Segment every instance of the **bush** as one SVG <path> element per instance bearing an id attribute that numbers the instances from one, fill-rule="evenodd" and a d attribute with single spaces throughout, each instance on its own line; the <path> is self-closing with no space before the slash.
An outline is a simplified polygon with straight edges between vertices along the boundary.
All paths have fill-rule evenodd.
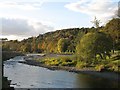
<path id="1" fill-rule="evenodd" d="M 119 71 L 118 66 L 114 65 L 109 69 L 116 72 L 118 72 Z"/>
<path id="2" fill-rule="evenodd" d="M 101 71 L 106 68 L 105 67 L 104 65 L 96 65 L 95 69 L 98 71 Z"/>
<path id="3" fill-rule="evenodd" d="M 47 64 L 45 65 L 58 66 L 75 66 L 76 64 L 76 60 L 73 60 L 73 58 L 65 56 L 64 57 L 50 58 L 46 58 L 40 61 L 42 63 Z"/>
<path id="4" fill-rule="evenodd" d="M 117 66 L 120 66 L 120 60 L 116 60 L 111 62 Z"/>
<path id="5" fill-rule="evenodd" d="M 62 56 L 64 57 L 60 57 L 58 58 L 62 61 L 69 62 L 73 61 L 69 58 L 71 57 Z"/>
<path id="6" fill-rule="evenodd" d="M 58 66 L 59 64 L 59 62 L 55 61 L 56 62 L 51 62 L 50 65 L 54 66 Z"/>
<path id="7" fill-rule="evenodd" d="M 75 61 L 69 62 L 65 62 L 65 61 L 61 63 L 60 66 L 75 66 L 76 64 L 76 62 Z"/>
<path id="8" fill-rule="evenodd" d="M 56 66 L 58 66 L 60 62 L 59 61 L 58 59 L 54 58 L 47 58 L 42 61 L 43 62 L 47 65 Z"/>
<path id="9" fill-rule="evenodd" d="M 120 72 L 120 68 L 119 70 L 120 64 L 120 60 L 116 60 L 111 62 L 106 66 L 108 66 L 108 70 L 118 72 Z"/>
<path id="10" fill-rule="evenodd" d="M 79 62 L 81 61 L 77 62 L 76 67 L 77 68 L 83 68 L 87 66 L 87 63 L 85 62 Z"/>

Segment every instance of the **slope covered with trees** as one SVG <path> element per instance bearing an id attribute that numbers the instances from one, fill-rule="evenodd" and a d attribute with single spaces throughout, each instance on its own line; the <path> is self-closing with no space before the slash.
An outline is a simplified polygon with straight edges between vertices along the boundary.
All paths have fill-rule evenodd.
<path id="1" fill-rule="evenodd" d="M 120 50 L 120 19 L 118 18 L 114 18 L 108 22 L 105 26 L 99 27 L 99 25 L 100 21 L 95 18 L 94 22 L 95 26 L 96 27 L 88 28 L 74 28 L 59 30 L 57 30 L 53 32 L 49 32 L 44 34 L 40 34 L 39 36 L 35 37 L 31 37 L 27 39 L 25 39 L 21 41 L 14 40 L 8 41 L 5 39 L 3 39 L 2 47 L 3 51 L 17 51 L 25 53 L 54 53 L 67 54 L 71 54 L 75 55 L 75 56 L 71 58 L 69 57 L 63 58 L 65 57 L 55 58 L 48 58 L 47 60 L 39 61 L 41 62 L 48 65 L 54 65 L 73 66 L 78 68 L 79 67 L 85 67 L 87 66 L 92 67 L 90 66 L 95 67 L 99 70 L 103 69 L 101 68 L 106 68 L 117 72 L 120 65 L 120 54 L 119 56 Z M 117 55 L 116 53 L 117 51 Z"/>
<path id="2" fill-rule="evenodd" d="M 7 41 L 3 41 L 2 49 L 5 50 L 19 51 L 24 52 L 28 52 L 32 53 L 37 52 L 39 53 L 44 52 L 59 53 L 60 52 L 59 50 L 61 46 L 57 44 L 60 44 L 59 41 L 60 43 L 61 39 L 63 39 L 62 42 L 63 43 L 65 44 L 66 41 L 66 45 L 64 45 L 66 47 L 62 47 L 65 49 L 61 52 L 75 52 L 76 48 L 76 46 L 78 42 L 82 36 L 89 32 L 94 32 L 96 30 L 93 26 L 92 28 L 74 28 L 59 30 L 53 32 L 49 32 L 44 34 L 40 34 L 39 36 L 35 37 L 31 37 L 27 39 L 25 39 L 21 41 L 13 40 Z M 99 27 L 102 28 L 104 27 Z M 62 45 L 64 44 L 61 44 Z"/>

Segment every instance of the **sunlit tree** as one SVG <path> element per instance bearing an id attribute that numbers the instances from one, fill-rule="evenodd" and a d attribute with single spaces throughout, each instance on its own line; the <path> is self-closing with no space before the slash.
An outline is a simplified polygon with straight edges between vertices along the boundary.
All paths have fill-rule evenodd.
<path id="1" fill-rule="evenodd" d="M 104 33 L 96 32 L 94 33 L 88 33 L 82 37 L 79 44 L 77 45 L 76 49 L 76 53 L 86 60 L 89 60 L 91 58 L 96 58 L 97 53 L 99 56 L 100 54 L 101 59 L 105 58 L 107 54 L 108 56 L 109 54 L 110 50 L 111 52 L 112 43 L 111 45 L 112 41 L 111 43 L 111 38 L 105 34 Z"/>

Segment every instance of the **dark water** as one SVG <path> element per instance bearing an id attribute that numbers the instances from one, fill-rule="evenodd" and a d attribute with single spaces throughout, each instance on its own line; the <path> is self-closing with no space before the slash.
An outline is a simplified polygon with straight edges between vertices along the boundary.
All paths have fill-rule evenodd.
<path id="1" fill-rule="evenodd" d="M 64 71 L 60 70 L 57 70 L 53 71 L 42 67 L 32 66 L 20 63 L 17 62 L 20 61 L 24 60 L 23 57 L 21 57 L 19 56 L 4 62 L 4 76 L 8 77 L 9 80 L 12 80 L 11 85 L 12 87 L 19 88 L 94 88 L 98 87 L 103 88 L 114 88 L 118 87 L 118 82 L 112 81 L 110 81 L 106 79 L 96 77 L 89 75 L 83 74 L 79 74 L 71 72 Z"/>

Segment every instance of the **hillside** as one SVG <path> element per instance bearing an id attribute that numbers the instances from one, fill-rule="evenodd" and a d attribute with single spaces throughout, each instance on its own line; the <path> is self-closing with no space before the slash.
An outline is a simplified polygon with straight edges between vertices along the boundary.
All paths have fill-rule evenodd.
<path id="1" fill-rule="evenodd" d="M 76 45 L 81 37 L 88 32 L 94 32 L 96 30 L 93 26 L 92 28 L 74 28 L 59 30 L 57 30 L 53 32 L 48 32 L 44 34 L 39 34 L 39 36 L 35 37 L 31 37 L 27 39 L 25 39 L 21 41 L 13 40 L 5 42 L 3 42 L 3 49 L 5 50 L 9 49 L 15 51 L 30 52 L 30 53 L 33 52 L 52 52 L 56 53 L 57 51 L 57 45 L 58 41 L 62 38 L 66 39 L 68 42 L 67 46 L 65 51 L 70 52 L 75 52 L 75 49 Z"/>
<path id="2" fill-rule="evenodd" d="M 51 65 L 56 66 L 54 65 L 61 66 L 72 66 L 77 68 L 92 67 L 97 70 L 100 71 L 105 69 L 112 71 L 119 72 L 118 67 L 119 69 L 119 63 L 120 57 L 119 52 L 120 54 L 120 19 L 118 18 L 114 18 L 111 20 L 103 27 L 93 28 L 95 27 L 89 28 L 73 28 L 67 29 L 57 30 L 53 32 L 49 32 L 44 34 L 39 34 L 39 36 L 35 37 L 31 37 L 27 39 L 25 39 L 21 41 L 16 40 L 6 41 L 6 39 L 3 40 L 2 46 L 2 50 L 5 51 L 16 51 L 24 53 L 42 53 L 49 54 L 47 53 L 68 54 L 72 54 L 75 56 L 71 57 L 66 57 L 50 58 L 42 60 L 42 61 L 38 59 L 38 61 L 43 63 L 47 65 Z"/>
<path id="3" fill-rule="evenodd" d="M 16 51 L 17 51 L 32 53 L 37 52 L 35 53 L 40 53 L 44 52 L 49 53 L 59 53 L 58 47 L 63 49 L 62 50 L 61 52 L 72 53 L 74 53 L 76 50 L 76 46 L 79 42 L 82 36 L 83 36 L 88 33 L 97 32 L 101 32 L 105 33 L 110 36 L 111 36 L 114 46 L 113 48 L 117 50 L 118 49 L 120 48 L 120 36 L 119 38 L 120 31 L 119 27 L 120 19 L 118 18 L 114 19 L 113 19 L 108 22 L 105 26 L 106 27 L 93 28 L 95 27 L 89 28 L 73 28 L 58 30 L 52 32 L 48 32 L 44 34 L 39 34 L 39 35 L 35 37 L 31 37 L 27 39 L 21 40 L 23 41 L 13 40 L 7 41 L 3 41 L 2 46 L 3 51 L 9 50 Z M 61 43 L 58 43 L 59 42 Z M 59 44 L 61 45 L 58 45 Z M 59 47 L 60 46 L 62 47 Z"/>

